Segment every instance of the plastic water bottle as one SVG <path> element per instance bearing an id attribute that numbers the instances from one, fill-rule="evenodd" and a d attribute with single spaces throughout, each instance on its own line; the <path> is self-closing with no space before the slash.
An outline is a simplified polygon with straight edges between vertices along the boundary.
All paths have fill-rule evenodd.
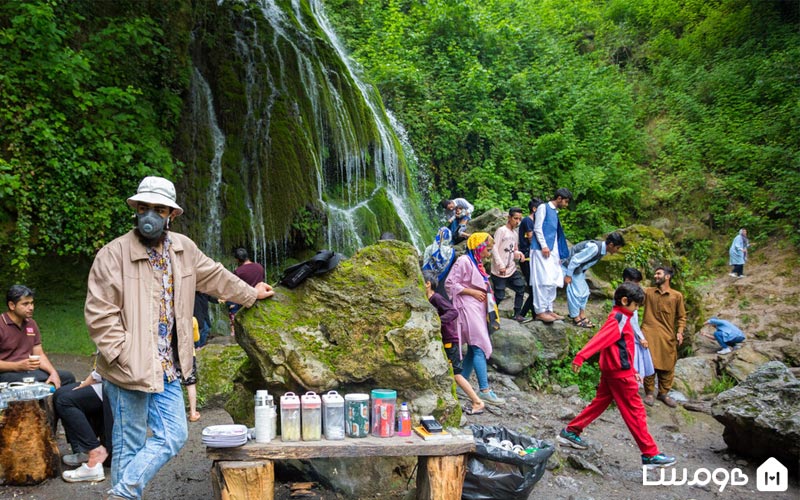
<path id="1" fill-rule="evenodd" d="M 411 416 L 410 411 L 406 402 L 403 402 L 397 416 L 397 436 L 411 436 Z"/>
<path id="2" fill-rule="evenodd" d="M 258 443 L 269 443 L 272 438 L 270 431 L 270 409 L 274 415 L 274 408 L 271 408 L 267 398 L 268 394 L 267 390 L 257 390 L 255 398 L 255 441 Z"/>

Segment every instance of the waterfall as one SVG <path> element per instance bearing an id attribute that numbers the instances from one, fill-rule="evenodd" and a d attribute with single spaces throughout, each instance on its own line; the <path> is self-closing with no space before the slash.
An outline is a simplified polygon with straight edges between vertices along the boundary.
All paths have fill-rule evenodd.
<path id="1" fill-rule="evenodd" d="M 215 203 L 214 227 L 209 227 L 205 236 L 225 234 L 219 220 L 234 211 L 234 234 L 207 242 L 216 249 L 230 245 L 226 238 L 249 245 L 253 259 L 272 269 L 279 267 L 291 252 L 293 221 L 287 217 L 305 206 L 325 214 L 322 246 L 348 254 L 377 239 L 375 232 L 388 223 L 405 232 L 418 250 L 424 246 L 415 218 L 408 168 L 416 168 L 416 159 L 400 124 L 384 110 L 376 90 L 362 81 L 354 63 L 347 56 L 318 0 L 310 0 L 306 9 L 304 0 L 281 2 L 274 0 L 219 0 L 218 5 L 231 16 L 231 55 L 235 63 L 233 74 L 240 80 L 243 98 L 235 103 L 242 115 L 226 117 L 242 122 L 233 139 L 226 126 L 227 140 L 215 122 L 212 92 L 197 69 L 194 76 L 205 97 L 214 144 L 209 202 Z M 220 197 L 225 199 L 225 214 L 219 213 Z M 235 157 L 237 165 L 227 163 Z M 223 152 L 228 160 L 222 164 Z M 244 238 L 234 235 L 245 232 Z"/>
<path id="2" fill-rule="evenodd" d="M 399 155 L 393 139 L 400 136 L 386 124 L 392 121 L 396 122 L 393 117 L 389 118 L 388 113 L 384 113 L 382 107 L 377 104 L 381 99 L 372 87 L 368 87 L 361 79 L 353 64 L 331 26 L 320 0 L 310 0 L 311 9 L 319 25 L 323 30 L 348 70 L 350 76 L 357 86 L 371 112 L 380 134 L 381 144 L 380 150 L 376 152 L 375 164 L 377 185 L 385 187 L 400 217 L 407 229 L 415 247 L 420 251 L 425 245 L 409 214 L 408 207 L 407 186 L 405 182 Z M 413 151 L 410 145 L 406 140 L 407 150 Z M 401 135 L 405 138 L 405 129 Z"/>
<path id="3" fill-rule="evenodd" d="M 220 199 L 220 187 L 222 179 L 221 163 L 225 148 L 225 138 L 219 127 L 214 109 L 211 90 L 206 80 L 197 68 L 193 68 L 193 93 L 198 86 L 206 106 L 200 107 L 200 95 L 194 94 L 193 101 L 197 106 L 204 110 L 211 135 L 214 153 L 210 165 L 210 182 L 207 195 L 207 202 L 208 222 L 205 237 L 200 246 L 206 255 L 219 256 L 223 253 L 221 239 Z"/>

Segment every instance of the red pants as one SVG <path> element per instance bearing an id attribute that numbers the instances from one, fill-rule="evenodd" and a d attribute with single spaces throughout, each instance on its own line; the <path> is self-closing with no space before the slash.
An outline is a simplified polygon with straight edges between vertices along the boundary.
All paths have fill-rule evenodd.
<path id="1" fill-rule="evenodd" d="M 611 378 L 601 375 L 595 398 L 581 413 L 568 424 L 567 431 L 579 434 L 592 422 L 602 414 L 613 400 L 617 405 L 624 421 L 640 449 L 642 454 L 649 457 L 659 454 L 658 448 L 647 428 L 646 413 L 641 399 L 638 393 L 638 384 L 633 376 L 622 378 Z"/>

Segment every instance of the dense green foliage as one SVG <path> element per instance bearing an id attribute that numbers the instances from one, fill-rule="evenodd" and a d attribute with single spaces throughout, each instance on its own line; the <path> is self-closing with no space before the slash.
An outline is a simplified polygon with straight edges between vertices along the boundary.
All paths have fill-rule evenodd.
<path id="1" fill-rule="evenodd" d="M 70 2 L 9 0 L 0 5 L 0 58 L 3 62 L 0 84 L 0 234 L 14 236 L 0 240 L 0 252 L 9 256 L 13 268 L 24 271 L 32 254 L 87 255 L 126 228 L 130 216 L 120 201 L 120 192 L 132 193 L 141 177 L 157 171 L 169 175 L 175 166 L 170 152 L 174 128 L 182 106 L 181 90 L 186 86 L 185 47 L 189 34 L 179 23 L 179 2 L 164 1 Z"/>
<path id="2" fill-rule="evenodd" d="M 325 3 L 354 54 L 406 127 L 420 157 L 432 170 L 433 192 L 472 198 L 479 209 L 514 204 L 525 206 L 530 195 L 549 196 L 555 187 L 568 186 L 578 198 L 565 218 L 569 238 L 578 240 L 648 217 L 666 215 L 676 220 L 691 220 L 729 231 L 746 224 L 754 235 L 778 232 L 800 242 L 794 215 L 800 210 L 800 112 L 798 5 L 795 1 L 703 0 L 431 0 L 423 3 L 410 0 L 329 0 Z"/>

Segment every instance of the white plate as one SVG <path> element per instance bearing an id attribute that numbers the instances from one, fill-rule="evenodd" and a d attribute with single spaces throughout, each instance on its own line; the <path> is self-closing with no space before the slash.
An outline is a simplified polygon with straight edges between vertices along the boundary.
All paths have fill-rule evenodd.
<path id="1" fill-rule="evenodd" d="M 239 424 L 231 424 L 229 425 L 217 425 L 209 426 L 203 429 L 202 434 L 203 437 L 214 438 L 218 439 L 221 438 L 238 438 L 247 434 L 247 427 Z"/>

